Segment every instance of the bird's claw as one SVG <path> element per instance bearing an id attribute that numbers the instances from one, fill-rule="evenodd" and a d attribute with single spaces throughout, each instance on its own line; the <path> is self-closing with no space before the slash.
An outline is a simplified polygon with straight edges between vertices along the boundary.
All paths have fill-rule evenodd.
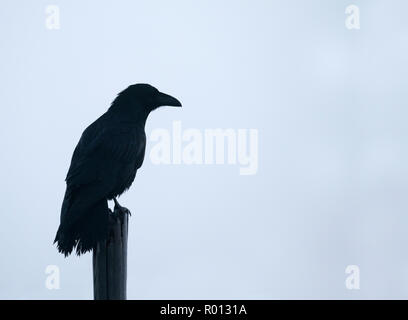
<path id="1" fill-rule="evenodd" d="M 114 199 L 113 199 L 115 203 L 114 212 L 119 211 L 123 214 L 129 214 L 127 215 L 131 216 L 131 214 L 130 210 L 126 208 L 121 206 L 116 199 L 115 197 Z"/>
<path id="2" fill-rule="evenodd" d="M 131 216 L 131 213 L 129 209 L 128 211 L 128 209 L 124 207 L 121 207 L 116 210 L 119 210 L 122 214 L 126 214 L 130 216 Z"/>

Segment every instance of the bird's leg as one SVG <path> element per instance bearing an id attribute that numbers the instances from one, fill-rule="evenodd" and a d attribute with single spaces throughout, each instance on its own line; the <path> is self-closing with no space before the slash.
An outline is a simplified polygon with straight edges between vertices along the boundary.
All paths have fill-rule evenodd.
<path id="1" fill-rule="evenodd" d="M 113 199 L 115 204 L 114 211 L 114 212 L 119 211 L 123 214 L 129 214 L 127 215 L 131 216 L 131 212 L 126 208 L 121 206 L 118 202 L 116 198 L 114 197 Z"/>
<path id="2" fill-rule="evenodd" d="M 115 207 L 119 207 L 120 208 L 121 207 L 116 198 L 115 197 L 113 198 L 115 205 Z"/>

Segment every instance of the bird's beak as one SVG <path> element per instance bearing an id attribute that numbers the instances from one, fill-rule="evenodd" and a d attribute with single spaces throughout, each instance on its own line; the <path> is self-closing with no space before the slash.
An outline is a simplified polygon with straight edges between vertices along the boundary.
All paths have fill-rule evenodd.
<path id="1" fill-rule="evenodd" d="M 160 106 L 169 106 L 180 107 L 182 106 L 180 101 L 173 97 L 164 93 L 160 92 L 159 93 L 157 97 L 157 104 Z"/>

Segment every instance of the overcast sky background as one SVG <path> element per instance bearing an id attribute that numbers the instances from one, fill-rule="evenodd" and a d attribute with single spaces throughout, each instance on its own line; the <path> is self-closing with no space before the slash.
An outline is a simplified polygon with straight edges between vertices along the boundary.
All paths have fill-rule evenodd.
<path id="1" fill-rule="evenodd" d="M 182 100 L 183 109 L 165 108 L 152 113 L 146 127 L 147 135 L 156 128 L 172 128 L 173 120 L 181 120 L 183 128 L 208 128 L 259 129 L 259 167 L 256 175 L 239 176 L 239 165 L 153 165 L 148 156 L 154 142 L 148 142 L 145 162 L 132 187 L 120 200 L 131 212 L 128 255 L 128 299 L 306 299 L 408 298 L 408 196 L 407 104 L 408 40 L 408 1 L 326 1 L 243 1 L 78 1 L 2 0 L 0 7 L 0 151 L 0 184 L 2 228 L 0 234 L 0 299 L 93 299 L 91 255 L 64 259 L 52 244 L 58 225 L 65 184 L 64 180 L 73 150 L 84 128 L 105 111 L 117 93 L 132 83 L 147 82 Z M 345 26 L 345 9 L 350 3 L 360 6 L 361 30 L 348 30 Z M 346 265 L 359 265 L 361 279 L 360 290 L 348 290 L 345 285 Z M 60 30 L 47 30 L 45 9 L 50 3 L 60 7 Z M 47 264 L 60 267 L 60 290 L 48 290 L 45 286 Z"/>

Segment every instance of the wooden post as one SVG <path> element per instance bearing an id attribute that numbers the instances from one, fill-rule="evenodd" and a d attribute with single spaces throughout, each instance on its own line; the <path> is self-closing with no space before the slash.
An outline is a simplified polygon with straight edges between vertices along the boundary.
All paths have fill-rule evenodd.
<path id="1" fill-rule="evenodd" d="M 94 300 L 126 300 L 127 261 L 128 216 L 130 215 L 126 213 L 122 209 L 128 210 L 125 208 L 115 206 L 114 212 L 109 217 L 109 226 L 108 237 L 105 241 L 98 243 L 93 251 L 93 273 L 94 295 Z"/>

